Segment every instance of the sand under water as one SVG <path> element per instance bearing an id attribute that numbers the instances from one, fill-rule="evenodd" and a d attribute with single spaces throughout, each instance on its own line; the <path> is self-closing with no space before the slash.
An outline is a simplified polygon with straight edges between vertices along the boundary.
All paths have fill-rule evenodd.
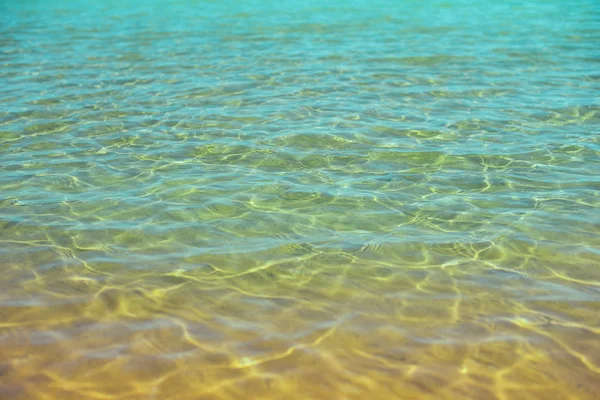
<path id="1" fill-rule="evenodd" d="M 135 1 L 80 3 L 59 0 L 0 4 L 0 399 L 478 399 L 598 399 L 600 395 L 600 126 L 598 55 L 600 9 L 596 1 L 500 2 L 236 2 L 232 3 Z"/>

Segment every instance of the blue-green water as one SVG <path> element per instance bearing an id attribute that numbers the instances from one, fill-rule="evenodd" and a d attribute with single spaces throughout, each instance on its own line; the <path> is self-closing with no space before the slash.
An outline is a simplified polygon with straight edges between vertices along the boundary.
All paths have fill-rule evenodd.
<path id="1" fill-rule="evenodd" d="M 0 1 L 0 399 L 33 399 L 594 399 L 600 392 L 600 7 L 597 1 L 470 2 L 466 1 L 267 1 L 202 2 L 82 1 Z"/>

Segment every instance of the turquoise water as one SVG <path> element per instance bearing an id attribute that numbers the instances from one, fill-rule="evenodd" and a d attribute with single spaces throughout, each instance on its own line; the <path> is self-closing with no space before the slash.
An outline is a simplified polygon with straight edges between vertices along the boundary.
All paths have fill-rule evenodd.
<path id="1" fill-rule="evenodd" d="M 97 2 L 51 1 L 0 2 L 0 398 L 13 399 L 516 399 L 593 399 L 600 391 L 600 5 L 595 1 L 500 2 L 436 1 L 277 2 L 113 1 Z"/>

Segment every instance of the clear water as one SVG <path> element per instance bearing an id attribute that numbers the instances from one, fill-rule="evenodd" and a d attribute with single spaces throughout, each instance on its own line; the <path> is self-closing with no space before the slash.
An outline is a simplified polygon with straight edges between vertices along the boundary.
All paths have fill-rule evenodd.
<path id="1" fill-rule="evenodd" d="M 33 1 L 0 3 L 0 399 L 594 399 L 600 394 L 600 2 L 594 1 L 262 1 L 210 2 L 108 1 Z"/>

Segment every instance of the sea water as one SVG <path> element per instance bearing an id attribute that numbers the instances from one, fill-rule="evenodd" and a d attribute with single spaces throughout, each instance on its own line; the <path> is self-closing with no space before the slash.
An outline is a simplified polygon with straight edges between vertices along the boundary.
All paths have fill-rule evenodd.
<path id="1" fill-rule="evenodd" d="M 596 0 L 550 1 L 169 1 L 0 1 L 0 399 L 595 399 L 600 393 L 600 5 Z"/>

